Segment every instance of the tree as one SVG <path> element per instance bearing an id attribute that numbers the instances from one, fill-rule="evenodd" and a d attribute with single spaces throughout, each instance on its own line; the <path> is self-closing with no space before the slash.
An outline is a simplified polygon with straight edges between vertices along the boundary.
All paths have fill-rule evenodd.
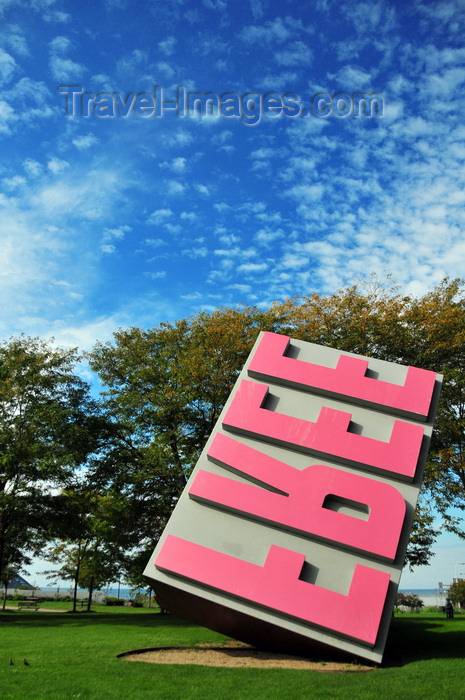
<path id="1" fill-rule="evenodd" d="M 314 294 L 273 305 L 274 311 L 280 319 L 280 331 L 301 339 L 402 364 L 413 365 L 438 372 L 445 376 L 420 501 L 420 507 L 414 524 L 413 537 L 414 547 L 409 547 L 408 558 L 410 565 L 426 563 L 437 532 L 432 526 L 431 509 L 435 509 L 442 517 L 442 527 L 465 538 L 465 531 L 461 526 L 461 519 L 454 517 L 454 509 L 465 510 L 465 312 L 464 285 L 462 281 L 447 279 L 422 297 L 401 296 L 389 279 L 381 283 L 374 278 L 368 284 L 355 285 L 328 296 Z M 425 511 L 430 513 L 427 522 L 424 517 Z"/>
<path id="2" fill-rule="evenodd" d="M 461 608 L 465 606 L 465 579 L 456 579 L 450 586 L 447 594 L 450 599 L 456 604 L 460 604 Z"/>
<path id="3" fill-rule="evenodd" d="M 59 568 L 45 572 L 50 579 L 62 578 L 73 581 L 74 586 L 73 601 L 73 612 L 76 612 L 77 592 L 78 586 L 89 590 L 87 610 L 90 610 L 93 591 L 116 579 L 117 575 L 117 558 L 114 548 L 114 537 L 111 532 L 110 523 L 116 519 L 111 517 L 113 505 L 110 498 L 105 494 L 99 494 L 84 487 L 79 490 L 63 491 L 59 498 L 60 503 L 56 511 L 64 516 L 56 530 L 57 538 L 45 554 L 45 558 L 54 564 L 60 564 Z"/>
<path id="4" fill-rule="evenodd" d="M 405 607 L 415 612 L 420 612 L 424 605 L 424 604 L 420 597 L 416 594 L 406 594 L 401 592 L 397 592 L 396 599 L 395 603 L 396 607 Z"/>
<path id="5" fill-rule="evenodd" d="M 463 282 L 445 280 L 428 294 L 418 298 L 401 295 L 389 278 L 381 282 L 374 278 L 368 284 L 351 286 L 331 295 L 312 294 L 275 303 L 265 310 L 246 306 L 235 309 L 221 309 L 148 330 L 134 328 L 116 333 L 113 342 L 97 344 L 90 356 L 91 365 L 106 386 L 105 409 L 120 432 L 94 470 L 95 483 L 114 489 L 124 502 L 121 506 L 125 526 L 127 551 L 137 558 L 143 549 L 149 549 L 158 538 L 195 462 L 211 431 L 260 330 L 272 330 L 296 338 L 394 362 L 421 367 L 443 373 L 445 382 L 438 412 L 437 425 L 426 470 L 425 481 L 414 523 L 407 559 L 410 566 L 428 563 L 431 547 L 438 532 L 434 525 L 434 509 L 440 513 L 445 528 L 465 536 L 450 508 L 465 509 L 464 431 L 465 427 L 465 310 Z"/>
<path id="6" fill-rule="evenodd" d="M 113 343 L 98 343 L 88 358 L 92 369 L 97 372 L 107 388 L 104 394 L 104 407 L 115 426 L 115 437 L 95 466 L 93 474 L 95 486 L 111 490 L 114 498 L 120 500 L 119 518 L 119 546 L 124 551 L 123 564 L 128 575 L 135 584 L 134 562 L 139 560 L 141 551 L 148 554 L 159 537 L 206 440 L 214 425 L 257 335 L 259 328 L 270 324 L 265 314 L 252 307 L 237 309 L 221 309 L 213 314 L 203 314 L 171 324 L 165 323 L 151 330 L 131 329 L 115 333 Z"/>
<path id="7" fill-rule="evenodd" d="M 27 561 L 27 551 L 36 552 L 50 535 L 56 490 L 61 488 L 71 477 L 75 469 L 85 463 L 89 454 L 97 452 L 102 438 L 105 421 L 100 414 L 97 403 L 91 400 L 88 386 L 74 372 L 78 357 L 76 350 L 60 350 L 38 339 L 20 336 L 0 344 L 0 578 L 4 581 L 8 571 L 21 568 Z"/>

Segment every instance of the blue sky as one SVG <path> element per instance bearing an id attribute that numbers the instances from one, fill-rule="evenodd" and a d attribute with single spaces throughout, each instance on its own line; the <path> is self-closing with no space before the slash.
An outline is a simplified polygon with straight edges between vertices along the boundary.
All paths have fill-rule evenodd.
<path id="1" fill-rule="evenodd" d="M 438 2 L 349 2 L 281 0 L 162 0 L 131 2 L 126 0 L 0 0 L 0 293 L 0 338 L 22 331 L 86 349 L 121 326 L 149 326 L 239 302 L 265 305 L 297 293 L 330 292 L 372 274 L 392 274 L 406 293 L 422 294 L 447 275 L 461 276 L 464 258 L 465 56 L 465 2 L 458 0 Z M 254 125 L 235 115 L 184 117 L 169 109 L 161 116 L 102 116 L 91 107 L 88 117 L 66 114 L 66 97 L 58 87 L 74 85 L 77 92 L 116 94 L 119 100 L 161 86 L 164 100 L 175 100 L 177 85 L 189 93 L 232 94 L 299 98 L 308 115 L 267 113 Z M 310 108 L 317 93 L 330 98 L 342 93 L 350 99 L 361 92 L 383 95 L 382 116 L 337 115 L 316 116 Z"/>

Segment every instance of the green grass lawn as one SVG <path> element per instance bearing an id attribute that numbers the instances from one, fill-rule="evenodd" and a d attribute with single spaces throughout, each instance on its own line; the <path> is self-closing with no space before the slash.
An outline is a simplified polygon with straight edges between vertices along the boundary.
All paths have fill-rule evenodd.
<path id="1" fill-rule="evenodd" d="M 147 609 L 94 606 L 92 613 L 12 612 L 0 613 L 0 698 L 59 700 L 77 698 L 101 700 L 125 698 L 150 699 L 206 698 L 210 700 L 244 698 L 250 699 L 339 698 L 346 700 L 354 698 L 445 699 L 465 698 L 465 616 L 449 620 L 439 613 L 403 614 L 393 620 L 387 647 L 388 656 L 401 655 L 404 665 L 378 668 L 368 673 L 329 674 L 305 670 L 243 669 L 133 663 L 115 657 L 121 652 L 140 648 L 162 646 L 190 646 L 207 642 L 221 643 L 225 638 L 211 631 Z M 15 665 L 8 665 L 10 656 Z M 24 666 L 24 657 L 30 664 Z"/>

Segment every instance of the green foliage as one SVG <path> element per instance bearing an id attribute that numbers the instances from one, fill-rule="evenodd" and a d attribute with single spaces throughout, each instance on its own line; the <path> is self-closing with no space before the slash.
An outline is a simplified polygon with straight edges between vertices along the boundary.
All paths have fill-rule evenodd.
<path id="1" fill-rule="evenodd" d="M 5 584 L 12 570 L 17 571 L 27 560 L 25 550 L 36 551 L 48 536 L 53 525 L 55 500 L 53 489 L 59 488 L 71 478 L 74 470 L 85 462 L 88 456 L 99 448 L 102 420 L 97 403 L 91 400 L 88 386 L 74 372 L 78 357 L 76 350 L 60 350 L 38 339 L 19 336 L 0 345 L 0 578 Z"/>
<path id="2" fill-rule="evenodd" d="M 433 513 L 439 510 L 443 528 L 465 537 L 460 519 L 453 518 L 453 509 L 465 509 L 465 317 L 464 284 L 458 280 L 446 280 L 421 298 L 402 296 L 388 278 L 382 284 L 374 277 L 368 284 L 351 286 L 331 295 L 312 294 L 272 304 L 267 310 L 251 306 L 224 308 L 146 330 L 135 328 L 117 331 L 112 342 L 98 343 L 87 358 L 105 387 L 101 402 L 91 400 L 88 387 L 76 374 L 77 350 L 57 350 L 52 344 L 21 336 L 0 345 L 0 579 L 5 582 L 27 562 L 27 551 L 38 552 L 47 540 L 54 540 L 55 558 L 63 575 L 83 585 L 97 587 L 109 578 L 122 576 L 134 586 L 142 585 L 141 575 L 152 548 L 160 536 L 260 330 L 268 330 L 352 352 L 443 372 L 445 379 L 422 495 L 416 514 L 406 562 L 411 566 L 428 563 L 436 534 Z"/>
<path id="3" fill-rule="evenodd" d="M 465 579 L 458 579 L 449 586 L 448 592 L 448 596 L 453 602 L 461 605 L 465 605 Z"/>
<path id="4" fill-rule="evenodd" d="M 406 594 L 399 591 L 396 596 L 395 606 L 401 608 L 406 608 L 413 612 L 420 612 L 424 606 L 424 604 L 417 594 Z"/>
<path id="5" fill-rule="evenodd" d="M 64 520 L 59 533 L 61 537 L 46 551 L 45 556 L 51 562 L 60 566 L 54 570 L 46 572 L 51 579 L 66 579 L 74 581 L 74 609 L 76 608 L 77 592 L 78 587 L 89 589 L 88 610 L 91 606 L 93 590 L 101 588 L 117 578 L 118 572 L 115 556 L 113 540 L 111 533 L 109 511 L 111 514 L 113 505 L 108 495 L 87 490 L 84 483 L 79 490 L 62 491 L 60 504 L 68 516 Z"/>
<path id="6" fill-rule="evenodd" d="M 269 326 L 269 317 L 253 308 L 245 307 L 238 310 L 221 309 L 213 314 L 204 313 L 171 325 L 166 323 L 157 328 L 145 331 L 135 328 L 115 333 L 114 343 L 98 344 L 89 357 L 90 363 L 107 388 L 104 394 L 104 407 L 117 429 L 116 434 L 105 454 L 95 465 L 93 476 L 95 485 L 106 489 L 117 505 L 114 512 L 118 523 L 118 543 L 121 550 L 126 552 L 122 559 L 126 579 L 134 586 L 143 584 L 141 575 L 153 546 L 161 534 L 194 465 L 216 421 L 260 329 Z"/>
<path id="7" fill-rule="evenodd" d="M 428 563 L 438 530 L 434 526 L 434 510 L 439 509 L 445 528 L 464 536 L 459 524 L 450 514 L 451 507 L 465 508 L 465 477 L 462 448 L 465 425 L 465 310 L 462 282 L 447 280 L 421 298 L 401 296 L 389 278 L 381 283 L 374 277 L 368 284 L 349 287 L 331 295 L 313 294 L 276 303 L 265 311 L 255 307 L 223 308 L 149 330 L 133 328 L 115 333 L 113 342 L 98 343 L 88 359 L 105 386 L 104 406 L 115 427 L 115 436 L 105 453 L 94 465 L 94 483 L 109 490 L 115 500 L 120 528 L 118 536 L 119 548 L 127 552 L 122 563 L 127 577 L 135 584 L 141 584 L 140 574 L 151 550 L 158 538 L 217 419 L 260 330 L 268 330 L 288 334 L 292 337 L 386 360 L 422 367 L 444 373 L 445 383 L 438 412 L 437 426 L 427 467 L 424 488 L 416 513 L 406 562 L 411 567 Z"/>
<path id="8" fill-rule="evenodd" d="M 124 599 L 120 599 L 114 596 L 106 596 L 105 599 L 105 605 L 108 606 L 124 606 L 125 602 L 125 600 Z"/>

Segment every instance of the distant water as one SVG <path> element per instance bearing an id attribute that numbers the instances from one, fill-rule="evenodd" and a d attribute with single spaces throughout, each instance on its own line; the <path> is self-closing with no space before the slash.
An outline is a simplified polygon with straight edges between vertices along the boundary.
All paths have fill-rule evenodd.
<path id="1" fill-rule="evenodd" d="M 133 598 L 136 593 L 146 593 L 148 589 L 140 589 L 134 590 L 134 589 L 119 587 L 104 589 L 98 591 L 94 591 L 93 598 L 96 594 L 100 597 L 105 596 L 112 596 L 122 598 Z M 50 591 L 50 593 L 57 593 L 61 596 L 73 594 L 73 586 L 66 587 L 65 585 L 60 587 L 41 587 L 40 590 L 45 591 Z M 79 589 L 77 590 L 81 593 L 88 593 L 87 589 Z"/>
<path id="2" fill-rule="evenodd" d="M 444 605 L 446 597 L 446 589 L 406 589 L 400 588 L 399 592 L 406 594 L 416 594 L 423 602 L 426 606 L 431 605 Z M 99 600 L 103 601 L 103 597 L 112 596 L 124 599 L 133 598 L 138 593 L 146 593 L 148 589 L 138 589 L 136 590 L 121 586 L 120 588 L 116 587 L 94 591 L 93 599 L 97 601 Z M 49 592 L 61 596 L 68 595 L 72 595 L 73 591 L 72 586 L 68 587 L 63 586 L 61 587 L 41 587 L 40 590 Z M 78 597 L 81 598 L 87 596 L 87 589 L 78 589 Z"/>
<path id="3" fill-rule="evenodd" d="M 425 605 L 444 605 L 446 598 L 446 589 L 404 589 L 400 588 L 399 592 L 406 594 L 416 594 L 422 600 Z"/>

